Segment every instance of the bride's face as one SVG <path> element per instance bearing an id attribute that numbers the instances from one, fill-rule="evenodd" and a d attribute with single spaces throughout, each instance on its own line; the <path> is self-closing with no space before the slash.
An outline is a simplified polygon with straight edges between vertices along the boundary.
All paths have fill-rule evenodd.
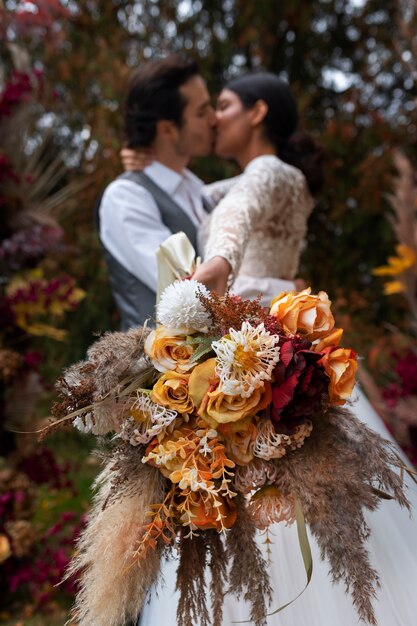
<path id="1" fill-rule="evenodd" d="M 216 134 L 215 151 L 216 155 L 225 158 L 237 158 L 240 153 L 247 145 L 251 137 L 253 129 L 249 119 L 250 115 L 249 111 L 245 109 L 242 102 L 236 93 L 228 89 L 223 89 L 218 98 L 216 112 Z"/>

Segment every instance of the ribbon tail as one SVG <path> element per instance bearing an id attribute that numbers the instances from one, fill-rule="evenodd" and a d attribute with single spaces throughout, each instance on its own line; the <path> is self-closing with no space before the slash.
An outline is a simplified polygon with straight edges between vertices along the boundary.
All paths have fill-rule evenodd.
<path id="1" fill-rule="evenodd" d="M 264 617 L 269 617 L 277 614 L 282 611 L 293 603 L 302 595 L 309 585 L 312 577 L 313 569 L 313 563 L 311 551 L 307 533 L 305 520 L 299 500 L 296 498 L 295 505 L 295 514 L 297 527 L 297 531 L 300 549 L 302 555 L 304 566 L 306 572 L 307 580 L 305 587 L 300 591 L 296 597 L 271 613 L 269 613 Z M 232 622 L 235 623 L 251 623 L 251 620 L 246 621 Z"/>
<path id="2" fill-rule="evenodd" d="M 307 581 L 305 586 L 294 599 L 280 607 L 272 613 L 267 614 L 267 617 L 277 614 L 289 606 L 302 595 L 310 583 L 313 571 L 313 563 L 310 545 L 308 538 L 305 520 L 299 500 L 295 500 L 295 510 L 297 529 L 300 549 L 302 556 L 307 578 Z"/>
<path id="3" fill-rule="evenodd" d="M 157 303 L 159 302 L 160 296 L 164 289 L 177 280 L 180 280 L 194 273 L 196 266 L 196 254 L 194 248 L 185 233 L 181 231 L 166 239 L 159 247 L 156 252 L 158 272 L 157 297 Z"/>

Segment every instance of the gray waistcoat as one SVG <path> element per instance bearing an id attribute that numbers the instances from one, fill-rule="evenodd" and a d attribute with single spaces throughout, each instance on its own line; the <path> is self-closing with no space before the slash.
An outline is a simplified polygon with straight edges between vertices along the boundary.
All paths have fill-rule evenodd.
<path id="1" fill-rule="evenodd" d="M 112 291 L 121 316 L 121 331 L 143 324 L 146 319 L 155 317 L 155 311 L 156 293 L 132 274 L 114 258 L 108 250 L 103 245 L 103 250 L 109 273 L 109 278 Z M 159 209 L 162 221 L 173 234 L 183 230 L 195 248 L 197 234 L 196 227 L 179 205 L 164 191 L 142 172 L 126 172 L 118 178 L 127 179 L 137 183 L 149 191 L 153 197 Z"/>

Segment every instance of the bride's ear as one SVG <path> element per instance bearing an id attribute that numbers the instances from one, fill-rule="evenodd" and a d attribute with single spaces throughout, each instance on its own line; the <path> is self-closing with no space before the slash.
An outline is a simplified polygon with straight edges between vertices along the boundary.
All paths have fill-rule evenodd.
<path id="1" fill-rule="evenodd" d="M 253 106 L 250 110 L 250 117 L 251 125 L 255 127 L 263 122 L 268 112 L 268 106 L 264 100 L 257 100 Z"/>

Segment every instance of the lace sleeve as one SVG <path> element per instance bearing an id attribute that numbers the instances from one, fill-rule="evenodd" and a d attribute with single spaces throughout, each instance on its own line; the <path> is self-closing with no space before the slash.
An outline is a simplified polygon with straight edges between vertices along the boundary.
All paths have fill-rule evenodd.
<path id="1" fill-rule="evenodd" d="M 286 188 L 286 181 L 285 176 L 276 159 L 272 160 L 264 156 L 251 163 L 249 167 L 221 201 L 212 213 L 208 240 L 206 245 L 204 259 L 208 260 L 216 256 L 221 256 L 229 262 L 232 268 L 232 275 L 237 276 L 240 267 L 253 224 L 257 223 L 268 206 L 270 206 L 273 193 L 277 185 Z"/>
<path id="2" fill-rule="evenodd" d="M 212 206 L 215 207 L 230 190 L 233 186 L 241 177 L 241 175 L 230 178 L 218 181 L 204 186 L 202 191 L 203 195 L 207 198 Z"/>

